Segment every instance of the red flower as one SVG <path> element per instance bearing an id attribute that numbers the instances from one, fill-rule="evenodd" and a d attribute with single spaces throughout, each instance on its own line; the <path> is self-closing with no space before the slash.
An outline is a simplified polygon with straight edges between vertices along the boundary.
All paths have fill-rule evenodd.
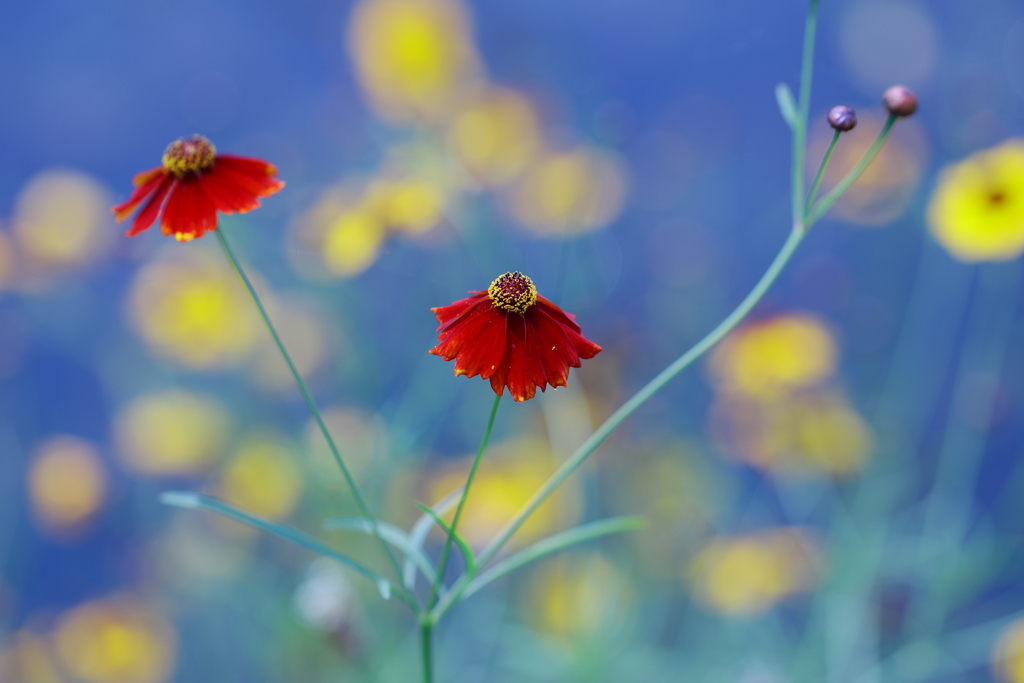
<path id="1" fill-rule="evenodd" d="M 583 337 L 573 315 L 564 312 L 552 302 L 539 295 L 531 279 L 517 271 L 497 277 L 486 291 L 470 292 L 471 296 L 446 306 L 431 309 L 439 320 L 438 345 L 429 351 L 449 361 L 455 359 L 455 375 L 478 376 L 489 380 L 494 391 L 501 396 L 506 385 L 514 400 L 521 402 L 534 397 L 536 388 L 566 386 L 570 367 L 581 367 L 580 359 L 589 359 L 601 351 L 601 347 Z"/>
<path id="2" fill-rule="evenodd" d="M 173 235 L 178 241 L 186 241 L 202 236 L 206 231 L 216 229 L 217 213 L 245 213 L 259 206 L 259 198 L 270 196 L 282 188 L 285 183 L 274 178 L 277 168 L 264 160 L 217 153 L 212 143 L 204 137 L 195 134 L 190 140 L 180 139 L 168 146 L 163 156 L 162 166 L 137 174 L 133 180 L 136 187 L 127 201 L 111 209 L 118 221 L 123 221 L 145 202 L 126 235 L 134 236 L 149 228 L 162 212 L 161 229 L 165 235 Z"/>

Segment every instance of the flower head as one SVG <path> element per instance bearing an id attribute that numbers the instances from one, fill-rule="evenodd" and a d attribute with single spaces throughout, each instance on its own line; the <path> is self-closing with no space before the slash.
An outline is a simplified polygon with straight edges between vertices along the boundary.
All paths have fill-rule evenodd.
<path id="1" fill-rule="evenodd" d="M 1024 253 L 1024 140 L 1010 140 L 991 149 L 979 152 L 958 163 L 943 169 L 928 205 L 928 220 L 933 235 L 955 258 L 967 262 L 1011 260 Z"/>
<path id="2" fill-rule="evenodd" d="M 123 221 L 142 205 L 127 235 L 134 236 L 152 226 L 162 212 L 161 229 L 165 235 L 173 235 L 178 241 L 189 241 L 217 228 L 217 213 L 245 213 L 259 206 L 259 199 L 274 194 L 284 186 L 284 182 L 276 179 L 277 169 L 272 164 L 259 159 L 217 153 L 213 144 L 204 137 L 196 135 L 188 139 L 180 139 L 170 144 L 163 155 L 161 166 L 137 174 L 133 180 L 136 187 L 127 201 L 112 208 L 118 221 Z"/>
<path id="3" fill-rule="evenodd" d="M 580 367 L 580 360 L 593 358 L 602 348 L 583 337 L 575 318 L 539 294 L 531 279 L 519 272 L 509 272 L 495 279 L 486 291 L 470 292 L 471 296 L 445 306 L 431 309 L 439 320 L 438 336 L 439 344 L 430 350 L 432 354 L 456 361 L 455 375 L 478 376 L 489 380 L 495 392 L 501 396 L 506 385 L 514 400 L 521 402 L 534 397 L 536 388 L 566 386 L 570 367 Z"/>

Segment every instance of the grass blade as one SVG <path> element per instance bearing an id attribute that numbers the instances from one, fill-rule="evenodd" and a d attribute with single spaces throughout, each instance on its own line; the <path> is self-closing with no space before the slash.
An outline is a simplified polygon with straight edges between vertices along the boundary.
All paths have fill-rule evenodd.
<path id="1" fill-rule="evenodd" d="M 636 516 L 627 516 L 607 519 L 583 525 L 544 539 L 502 561 L 473 579 L 468 585 L 460 598 L 464 599 L 501 577 L 525 565 L 555 552 L 589 540 L 616 533 L 641 529 L 646 525 L 646 519 Z"/>
<path id="2" fill-rule="evenodd" d="M 412 543 L 409 536 L 401 529 L 393 525 L 378 521 L 378 528 L 385 541 L 404 553 L 407 561 L 412 561 L 414 569 L 418 567 L 429 581 L 433 581 L 436 575 L 435 570 L 428 557 L 421 547 Z M 359 532 L 370 536 L 374 533 L 372 525 L 363 517 L 349 517 L 328 520 L 323 524 L 324 530 L 350 530 Z M 412 582 L 406 581 L 407 587 L 411 589 L 415 579 L 415 571 Z"/>
<path id="3" fill-rule="evenodd" d="M 289 526 L 252 516 L 228 504 L 214 498 L 191 492 L 179 491 L 168 491 L 160 494 L 160 501 L 167 505 L 187 509 L 202 509 L 215 513 L 256 529 L 287 540 L 335 560 L 373 581 L 376 585 L 382 597 L 389 599 L 391 595 L 391 586 L 390 582 L 356 561 L 338 552 Z"/>
<path id="4" fill-rule="evenodd" d="M 474 574 L 476 570 L 476 560 L 472 551 L 466 542 L 456 533 L 430 508 L 417 502 L 417 506 L 425 513 L 431 516 L 436 524 L 444 530 L 446 534 L 450 535 L 459 547 L 464 559 L 466 566 L 466 573 L 470 575 Z"/>

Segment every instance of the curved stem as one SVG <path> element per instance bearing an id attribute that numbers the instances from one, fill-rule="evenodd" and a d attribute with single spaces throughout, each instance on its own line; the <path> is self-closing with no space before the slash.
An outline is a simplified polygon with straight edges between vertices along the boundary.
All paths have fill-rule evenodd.
<path id="1" fill-rule="evenodd" d="M 801 223 L 804 215 L 805 198 L 804 194 L 806 141 L 813 71 L 814 48 L 819 0 L 809 0 L 805 26 L 804 41 L 803 47 L 798 119 L 793 133 L 792 174 L 792 218 L 794 225 Z"/>
<path id="2" fill-rule="evenodd" d="M 861 159 L 834 188 L 820 199 L 809 213 L 805 221 L 807 229 L 820 219 L 860 176 L 877 154 L 887 138 L 897 118 L 894 114 L 890 114 L 882 129 L 869 149 Z"/>
<path id="3" fill-rule="evenodd" d="M 813 182 L 807 196 L 804 212 L 805 217 L 808 211 L 809 212 L 821 183 L 825 172 L 840 135 L 841 131 L 835 129 L 833 137 L 827 149 Z"/>
<path id="4" fill-rule="evenodd" d="M 488 443 L 502 395 L 498 394 L 495 398 L 480 446 L 470 470 L 451 524 L 440 558 L 437 574 L 426 604 L 428 608 L 432 606 L 443 581 L 449 558 L 452 545 L 466 500 L 479 465 Z"/>
<path id="5" fill-rule="evenodd" d="M 799 223 L 793 230 L 765 273 L 746 297 L 718 326 L 648 383 L 609 417 L 544 484 L 524 505 L 516 515 L 483 550 L 478 558 L 477 567 L 481 568 L 496 555 L 508 540 L 543 501 L 629 416 L 667 383 L 717 343 L 743 319 L 763 296 L 776 279 L 806 234 Z M 430 617 L 434 622 L 458 600 L 466 586 L 473 577 L 467 573 L 460 578 L 431 611 Z"/>
<path id="6" fill-rule="evenodd" d="M 305 381 L 302 377 L 271 320 L 261 300 L 227 240 L 223 226 L 218 226 L 215 232 L 224 251 L 252 298 L 281 355 L 285 361 L 336 462 L 341 470 L 361 514 L 372 526 L 373 533 L 387 557 L 398 579 L 396 585 L 406 593 L 406 597 L 414 600 L 412 595 L 402 582 L 402 573 L 393 554 L 381 535 L 376 518 L 372 516 L 366 503 L 355 481 L 346 465 Z"/>

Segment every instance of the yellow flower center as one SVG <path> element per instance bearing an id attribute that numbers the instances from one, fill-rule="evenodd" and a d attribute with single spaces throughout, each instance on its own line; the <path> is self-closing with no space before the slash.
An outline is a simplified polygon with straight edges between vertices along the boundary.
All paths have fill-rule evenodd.
<path id="1" fill-rule="evenodd" d="M 517 271 L 503 274 L 493 281 L 487 291 L 493 305 L 507 311 L 524 314 L 528 308 L 537 302 L 537 291 L 531 279 Z"/>
<path id="2" fill-rule="evenodd" d="M 193 173 L 201 171 L 209 167 L 214 161 L 216 154 L 216 148 L 208 139 L 200 135 L 195 135 L 189 139 L 179 139 L 168 146 L 163 156 L 162 161 L 164 168 L 180 177 L 188 173 Z"/>

